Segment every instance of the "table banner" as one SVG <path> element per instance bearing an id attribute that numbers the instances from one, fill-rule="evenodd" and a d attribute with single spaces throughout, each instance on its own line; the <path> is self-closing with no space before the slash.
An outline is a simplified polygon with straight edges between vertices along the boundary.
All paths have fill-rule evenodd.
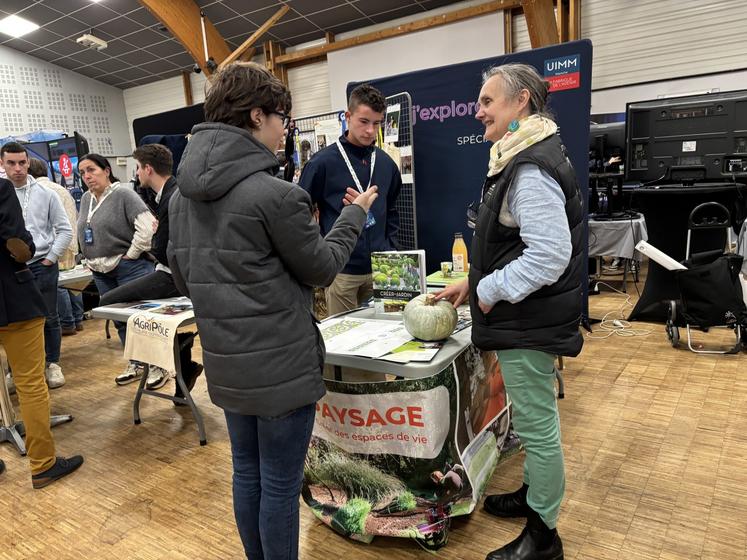
<path id="1" fill-rule="evenodd" d="M 186 320 L 194 317 L 191 303 L 183 303 L 161 304 L 145 302 L 133 306 L 141 311 L 132 314 L 127 321 L 127 333 L 124 354 L 125 358 L 139 361 L 161 367 L 170 372 L 175 372 L 174 341 L 179 325 Z"/>
<path id="2" fill-rule="evenodd" d="M 499 460 L 509 428 L 509 409 L 502 377 L 495 352 L 483 353 L 470 345 L 451 365 L 432 377 L 366 383 L 325 380 L 328 393 L 318 403 L 314 430 L 305 466 L 302 496 L 317 517 L 338 532 L 353 539 L 368 542 L 376 535 L 407 537 L 424 539 L 447 532 L 448 518 L 473 512 Z"/>

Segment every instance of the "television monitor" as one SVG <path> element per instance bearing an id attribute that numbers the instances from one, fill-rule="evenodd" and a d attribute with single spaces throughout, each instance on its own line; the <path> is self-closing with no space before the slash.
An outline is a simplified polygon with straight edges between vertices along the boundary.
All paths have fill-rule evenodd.
<path id="1" fill-rule="evenodd" d="M 76 150 L 78 157 L 81 157 L 91 152 L 87 139 L 78 132 L 74 131 L 74 135 Z"/>
<path id="2" fill-rule="evenodd" d="M 647 182 L 675 183 L 692 184 L 698 182 L 734 182 L 747 178 L 747 90 L 740 90 L 691 96 L 628 103 L 626 110 L 626 138 L 625 169 L 626 179 Z"/>
<path id="3" fill-rule="evenodd" d="M 590 156 L 589 166 L 592 173 L 619 172 L 619 166 L 623 158 L 625 147 L 625 122 L 613 122 L 615 123 L 595 124 L 590 124 L 589 146 Z M 612 163 L 609 162 L 616 157 L 619 161 Z"/>
<path id="4" fill-rule="evenodd" d="M 23 145 L 30 157 L 38 159 L 42 161 L 47 165 L 49 178 L 53 177 L 51 171 L 49 147 L 47 142 L 36 142 L 32 143 L 24 143 Z"/>
<path id="5" fill-rule="evenodd" d="M 78 155 L 76 141 L 76 137 L 68 137 L 48 142 L 52 166 L 54 173 L 54 181 L 68 189 L 75 200 L 78 207 L 83 193 L 80 175 L 78 171 Z M 67 155 L 72 165 L 72 175 L 65 177 L 60 170 L 60 159 L 63 154 Z"/>

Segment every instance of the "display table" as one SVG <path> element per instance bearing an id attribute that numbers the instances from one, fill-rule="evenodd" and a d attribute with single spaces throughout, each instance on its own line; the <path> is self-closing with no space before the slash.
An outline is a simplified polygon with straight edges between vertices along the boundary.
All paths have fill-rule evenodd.
<path id="1" fill-rule="evenodd" d="M 93 279 L 92 272 L 87 268 L 81 265 L 75 266 L 75 268 L 59 272 L 58 283 L 58 287 L 78 291 L 84 290 Z"/>
<path id="2" fill-rule="evenodd" d="M 589 232 L 588 238 L 589 248 L 589 258 L 608 256 L 624 259 L 623 280 L 623 291 L 626 291 L 627 274 L 630 267 L 630 261 L 634 258 L 641 261 L 641 256 L 635 249 L 635 245 L 640 241 L 649 239 L 645 220 L 642 214 L 635 214 L 630 217 L 623 219 L 596 220 L 590 218 L 588 222 Z"/>
<path id="3" fill-rule="evenodd" d="M 739 216 L 744 216 L 747 186 L 742 184 L 711 183 L 691 186 L 669 185 L 638 188 L 632 196 L 632 204 L 643 212 L 645 219 L 650 244 L 678 261 L 684 260 L 689 216 L 694 208 L 704 202 L 719 202 L 729 210 L 735 223 Z M 665 323 L 667 318 L 666 301 L 680 299 L 679 290 L 673 273 L 665 269 L 653 261 L 649 261 L 648 271 L 643 291 L 628 319 Z M 693 234 L 691 251 L 695 253 L 725 247 L 725 230 L 701 230 Z"/>
<path id="4" fill-rule="evenodd" d="M 404 364 L 329 352 L 325 362 L 340 370 L 344 378 L 346 368 L 389 374 L 391 380 L 380 382 L 349 382 L 325 379 L 327 393 L 318 403 L 314 430 L 306 464 L 302 496 L 318 518 L 343 535 L 367 542 L 377 535 L 417 538 L 427 547 L 437 548 L 445 543 L 450 517 L 472 513 L 498 462 L 509 427 L 509 408 L 495 352 L 482 353 L 472 345 L 470 328 L 466 328 L 450 338 L 430 362 Z M 362 309 L 346 315 L 346 323 L 326 321 L 318 325 L 326 341 L 338 336 L 350 336 L 355 324 L 362 320 L 377 318 L 373 309 Z"/>
<path id="5" fill-rule="evenodd" d="M 149 365 L 145 360 L 145 371 L 140 380 L 133 404 L 133 416 L 135 425 L 141 423 L 139 407 L 143 395 L 151 396 L 168 400 L 177 403 L 188 405 L 197 424 L 200 441 L 200 445 L 207 445 L 206 434 L 202 417 L 200 412 L 193 400 L 191 394 L 184 381 L 182 374 L 182 365 L 180 361 L 180 347 L 178 337 L 174 337 L 173 350 L 176 377 L 175 381 L 181 388 L 184 398 L 179 398 L 169 394 L 147 389 L 145 387 L 148 375 Z M 141 302 L 120 303 L 94 308 L 91 314 L 96 318 L 127 322 L 132 315 L 142 310 L 132 308 L 138 304 L 149 303 L 161 305 L 167 305 L 180 304 L 188 300 L 184 298 L 169 298 L 171 299 L 149 300 Z M 195 316 L 191 313 L 186 315 L 178 324 L 178 329 L 194 328 L 196 324 Z M 198 334 L 196 328 L 191 334 L 191 339 L 181 343 L 187 343 Z M 158 339 L 154 337 L 154 343 L 158 343 Z M 133 359 L 140 359 L 135 355 Z"/>

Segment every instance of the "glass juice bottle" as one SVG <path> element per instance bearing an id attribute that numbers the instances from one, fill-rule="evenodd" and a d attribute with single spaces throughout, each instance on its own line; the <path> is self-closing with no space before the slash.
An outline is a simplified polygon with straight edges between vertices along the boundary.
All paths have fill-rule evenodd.
<path id="1" fill-rule="evenodd" d="M 453 271 L 462 273 L 467 271 L 468 256 L 466 244 L 465 244 L 462 233 L 460 232 L 455 233 L 453 246 L 452 249 L 452 255 Z"/>

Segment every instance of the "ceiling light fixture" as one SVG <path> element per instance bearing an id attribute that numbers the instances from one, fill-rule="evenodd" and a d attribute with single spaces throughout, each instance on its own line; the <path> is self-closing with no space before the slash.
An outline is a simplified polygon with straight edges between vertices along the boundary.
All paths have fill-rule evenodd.
<path id="1" fill-rule="evenodd" d="M 17 38 L 39 29 L 39 25 L 16 15 L 10 15 L 0 20 L 0 33 L 2 33 Z"/>
<path id="2" fill-rule="evenodd" d="M 88 48 L 94 49 L 100 51 L 107 48 L 108 44 L 105 40 L 98 38 L 91 33 L 89 34 L 84 34 L 77 38 L 76 41 L 79 44 Z"/>

